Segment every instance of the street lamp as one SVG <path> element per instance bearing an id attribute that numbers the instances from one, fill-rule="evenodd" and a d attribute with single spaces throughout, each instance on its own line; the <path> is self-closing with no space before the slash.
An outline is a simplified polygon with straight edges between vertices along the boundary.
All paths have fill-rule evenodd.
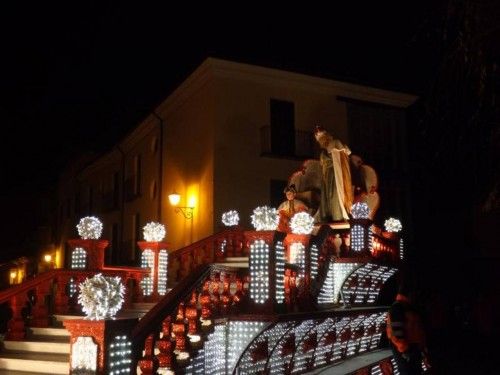
<path id="1" fill-rule="evenodd" d="M 190 220 L 194 219 L 193 218 L 193 213 L 194 207 L 192 206 L 178 206 L 181 196 L 175 191 L 168 196 L 170 204 L 175 207 L 175 212 L 177 213 L 181 212 L 185 219 Z"/>

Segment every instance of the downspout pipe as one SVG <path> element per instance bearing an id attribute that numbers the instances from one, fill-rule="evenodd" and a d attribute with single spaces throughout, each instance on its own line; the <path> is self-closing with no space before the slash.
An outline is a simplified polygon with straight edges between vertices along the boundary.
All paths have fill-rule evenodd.
<path id="1" fill-rule="evenodd" d="M 122 247 L 124 243 L 124 237 L 123 239 L 124 232 L 125 210 L 125 154 L 118 144 L 116 147 L 121 156 L 121 191 L 120 200 L 121 204 L 120 209 L 120 247 Z M 121 258 L 121 253 L 119 250 L 117 256 L 118 260 L 118 264 L 121 264 L 122 259 Z"/>
<path id="2" fill-rule="evenodd" d="M 162 117 L 158 115 L 154 110 L 151 114 L 158 120 L 159 130 L 159 169 L 158 173 L 159 177 L 158 190 L 158 199 L 157 212 L 158 222 L 161 222 L 162 218 L 162 197 L 163 189 L 162 191 L 163 177 L 163 153 L 164 121 Z"/>

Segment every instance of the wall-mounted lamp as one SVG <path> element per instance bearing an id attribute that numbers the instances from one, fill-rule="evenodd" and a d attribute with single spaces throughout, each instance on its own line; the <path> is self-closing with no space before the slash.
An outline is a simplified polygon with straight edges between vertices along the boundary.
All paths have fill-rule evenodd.
<path id="1" fill-rule="evenodd" d="M 46 263 L 50 263 L 52 260 L 52 255 L 48 254 L 44 255 L 44 260 Z"/>
<path id="2" fill-rule="evenodd" d="M 178 213 L 180 212 L 187 219 L 193 219 L 193 213 L 194 207 L 190 206 L 177 206 L 180 201 L 181 196 L 177 193 L 175 191 L 168 196 L 170 204 L 175 207 L 175 212 Z"/>

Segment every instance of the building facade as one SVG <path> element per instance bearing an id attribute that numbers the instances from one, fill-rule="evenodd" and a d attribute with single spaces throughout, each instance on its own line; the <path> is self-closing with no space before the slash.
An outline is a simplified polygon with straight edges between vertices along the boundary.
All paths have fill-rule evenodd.
<path id="1" fill-rule="evenodd" d="M 167 226 L 167 240 L 174 250 L 206 237 L 218 230 L 222 213 L 233 208 L 239 211 L 242 225 L 249 225 L 251 212 L 257 205 L 278 205 L 284 198 L 282 190 L 291 174 L 300 168 L 305 159 L 317 157 L 318 151 L 312 132 L 315 125 L 320 125 L 347 144 L 380 174 L 390 177 L 387 186 L 380 186 L 382 200 L 385 192 L 402 196 L 392 209 L 404 215 L 407 206 L 405 198 L 395 187 L 404 191 L 405 149 L 405 109 L 417 99 L 413 95 L 250 65 L 208 58 L 161 104 L 156 108 L 127 136 L 106 154 L 72 168 L 61 177 L 58 194 L 57 237 L 59 257 L 63 258 L 65 241 L 76 236 L 75 226 L 81 216 L 96 215 L 105 223 L 103 237 L 111 242 L 105 261 L 110 264 L 138 264 L 138 251 L 135 242 L 142 239 L 142 228 L 148 221 L 160 221 Z M 175 191 L 181 195 L 180 207 L 191 207 L 192 218 L 188 218 L 169 204 L 168 195 Z"/>

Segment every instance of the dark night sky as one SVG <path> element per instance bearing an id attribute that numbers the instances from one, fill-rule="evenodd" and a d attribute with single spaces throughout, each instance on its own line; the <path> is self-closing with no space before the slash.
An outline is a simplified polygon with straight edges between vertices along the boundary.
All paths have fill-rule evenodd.
<path id="1" fill-rule="evenodd" d="M 247 8 L 240 4 L 223 10 L 150 8 L 125 8 L 101 4 L 69 7 L 21 4 L 15 9 L 3 9 L 0 18 L 2 58 L 0 64 L 0 121 L 2 128 L 0 204 L 4 210 L 1 236 L 9 246 L 22 242 L 25 232 L 15 229 L 22 226 L 28 228 L 39 222 L 40 195 L 49 193 L 66 161 L 83 150 L 101 151 L 113 144 L 131 129 L 208 56 L 213 56 L 403 90 L 418 93 L 426 91 L 433 69 L 432 45 L 426 44 L 423 32 L 427 21 L 437 10 L 415 1 L 372 5 L 356 2 L 348 9 L 293 8 L 288 4 L 285 9 Z M 12 233 L 19 233 L 20 239 L 14 239 Z"/>

